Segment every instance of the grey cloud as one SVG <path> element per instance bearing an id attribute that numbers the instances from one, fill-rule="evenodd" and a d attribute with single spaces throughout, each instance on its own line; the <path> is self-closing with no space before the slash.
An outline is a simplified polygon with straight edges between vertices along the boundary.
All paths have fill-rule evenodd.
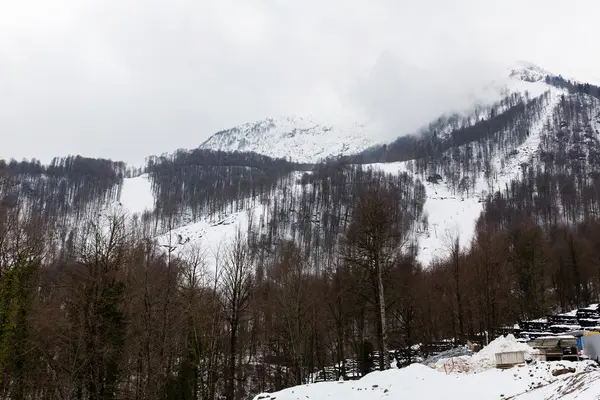
<path id="1" fill-rule="evenodd" d="M 565 3 L 538 0 L 497 2 L 476 0 L 444 1 L 340 0 L 291 2 L 287 0 L 176 0 L 102 0 L 24 0 L 5 4 L 0 19 L 0 130 L 3 140 L 0 157 L 35 157 L 44 159 L 69 153 L 109 157 L 139 163 L 148 155 L 185 147 L 195 147 L 216 130 L 268 116 L 311 113 L 326 117 L 341 113 L 374 116 L 397 132 L 412 128 L 447 107 L 465 100 L 469 90 L 492 75 L 498 63 L 523 58 L 552 70 L 588 74 L 599 61 L 595 51 L 592 19 L 600 9 L 594 0 L 578 0 L 565 9 Z"/>

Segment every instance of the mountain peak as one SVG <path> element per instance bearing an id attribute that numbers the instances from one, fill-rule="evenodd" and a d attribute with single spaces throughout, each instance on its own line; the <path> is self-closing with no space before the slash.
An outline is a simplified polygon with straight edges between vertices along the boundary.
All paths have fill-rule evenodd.
<path id="1" fill-rule="evenodd" d="M 199 148 L 226 151 L 245 151 L 254 152 L 277 158 L 285 158 L 298 162 L 313 163 L 326 158 L 334 156 L 355 154 L 376 144 L 371 138 L 365 125 L 357 122 L 333 124 L 321 123 L 312 117 L 286 116 L 288 117 L 270 118 L 245 124 L 216 133 L 199 146 Z"/>
<path id="2" fill-rule="evenodd" d="M 520 80 L 528 82 L 535 82 L 544 81 L 547 75 L 552 75 L 551 73 L 535 64 L 527 61 L 517 61 L 513 66 L 509 68 L 509 75 L 511 78 Z"/>

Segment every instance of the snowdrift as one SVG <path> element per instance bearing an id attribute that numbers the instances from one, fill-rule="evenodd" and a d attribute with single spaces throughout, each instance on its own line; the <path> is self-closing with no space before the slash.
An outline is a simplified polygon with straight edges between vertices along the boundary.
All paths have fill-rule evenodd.
<path id="1" fill-rule="evenodd" d="M 450 360 L 441 359 L 431 367 L 420 364 L 413 364 L 405 368 L 372 373 L 356 381 L 329 382 L 296 386 L 271 394 L 264 393 L 257 396 L 253 400 L 274 400 L 341 399 L 348 400 L 403 399 L 440 399 L 453 400 L 476 399 L 523 399 L 534 400 L 565 399 L 595 399 L 600 393 L 600 385 L 593 386 L 600 378 L 600 371 L 594 362 L 539 362 L 503 370 L 494 368 L 496 352 L 523 351 L 528 355 L 533 349 L 527 345 L 516 341 L 512 334 L 495 340 L 472 357 L 466 356 L 457 357 L 469 368 L 465 370 L 444 371 L 443 365 Z"/>

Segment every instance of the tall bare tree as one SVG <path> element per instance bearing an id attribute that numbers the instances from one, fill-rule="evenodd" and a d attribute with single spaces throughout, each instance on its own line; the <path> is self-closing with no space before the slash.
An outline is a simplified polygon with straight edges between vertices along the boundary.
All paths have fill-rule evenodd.
<path id="1" fill-rule="evenodd" d="M 241 326 L 249 306 L 253 288 L 253 282 L 254 264 L 251 250 L 244 234 L 239 229 L 235 238 L 229 247 L 225 257 L 221 279 L 221 290 L 225 314 L 229 329 L 229 351 L 226 388 L 226 398 L 232 400 L 236 398 L 236 383 L 238 378 L 236 360 L 239 350 L 238 345 Z"/>
<path id="2" fill-rule="evenodd" d="M 354 210 L 353 218 L 346 235 L 345 257 L 346 261 L 356 268 L 360 268 L 370 282 L 377 316 L 376 320 L 377 332 L 380 355 L 380 369 L 382 370 L 389 367 L 389 357 L 387 343 L 387 334 L 384 274 L 401 254 L 402 248 L 406 241 L 401 212 L 398 208 L 399 200 L 393 186 L 387 187 L 376 183 L 365 188 L 359 195 Z"/>

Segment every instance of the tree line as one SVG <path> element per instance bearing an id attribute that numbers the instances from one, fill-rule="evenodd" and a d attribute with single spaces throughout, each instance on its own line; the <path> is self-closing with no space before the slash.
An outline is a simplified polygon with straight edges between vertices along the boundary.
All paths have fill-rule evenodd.
<path id="1" fill-rule="evenodd" d="M 75 225 L 79 222 L 89 218 L 100 208 L 105 204 L 117 198 L 123 179 L 127 172 L 126 163 L 109 160 L 89 158 L 78 156 L 70 156 L 61 158 L 54 158 L 49 165 L 44 165 L 38 160 L 8 161 L 0 160 L 0 177 L 6 182 L 0 189 L 0 202 L 9 207 L 19 206 L 27 208 L 29 212 L 40 214 L 47 218 L 65 225 Z"/>

